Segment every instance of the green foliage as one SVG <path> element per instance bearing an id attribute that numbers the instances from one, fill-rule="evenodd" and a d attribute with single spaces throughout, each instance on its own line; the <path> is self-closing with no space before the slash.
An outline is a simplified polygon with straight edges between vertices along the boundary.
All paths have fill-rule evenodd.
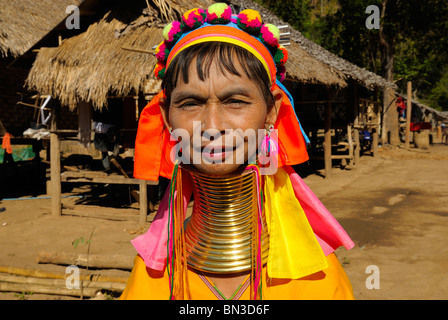
<path id="1" fill-rule="evenodd" d="M 279 17 L 283 20 L 288 22 L 290 25 L 298 30 L 302 30 L 305 24 L 309 21 L 310 17 L 310 0 L 284 0 L 280 1 L 258 0 L 254 0 L 256 2 L 272 11 Z"/>
<path id="2" fill-rule="evenodd" d="M 386 56 L 392 57 L 394 62 L 393 67 L 394 78 L 400 91 L 405 92 L 407 81 L 413 81 L 413 91 L 422 100 L 431 101 L 432 106 L 441 107 L 448 110 L 447 94 L 448 46 L 448 2 L 444 0 L 294 0 L 277 1 L 264 0 L 256 0 L 299 31 L 305 36 L 319 44 L 328 50 L 357 65 L 380 75 L 386 75 Z M 365 12 L 368 5 L 377 5 L 381 11 L 385 3 L 384 18 L 380 20 L 381 30 L 371 29 L 366 29 L 365 22 L 369 14 Z"/>
<path id="3" fill-rule="evenodd" d="M 81 238 L 78 238 L 74 240 L 73 239 L 72 246 L 73 244 L 74 248 L 78 248 L 77 247 L 79 244 L 82 245 L 90 244 L 91 242 L 91 240 L 85 240 L 84 237 L 79 237 Z"/>
<path id="4" fill-rule="evenodd" d="M 426 90 L 425 94 L 429 93 L 428 86 L 432 86 L 432 81 L 437 81 L 439 75 L 434 73 L 434 58 L 432 55 L 422 51 L 417 48 L 418 44 L 413 39 L 403 39 L 396 45 L 395 62 L 395 73 L 394 77 L 397 81 L 398 86 L 405 88 L 407 81 L 412 81 L 413 91 L 422 89 L 422 88 Z"/>
<path id="5" fill-rule="evenodd" d="M 23 292 L 19 293 L 15 293 L 14 296 L 19 300 L 26 300 L 26 296 L 28 295 L 32 295 L 35 293 L 31 292 Z"/>
<path id="6" fill-rule="evenodd" d="M 429 96 L 430 106 L 436 109 L 448 111 L 448 69 L 447 69 L 441 78 L 437 83 L 435 87 L 431 90 L 431 92 Z"/>
<path id="7" fill-rule="evenodd" d="M 366 5 L 365 1 L 348 0 L 346 1 L 340 1 L 338 10 L 332 15 L 328 15 L 321 18 L 323 27 L 324 36 L 321 45 L 330 51 L 355 64 L 375 71 L 379 68 L 378 61 L 374 53 L 378 50 L 378 30 L 374 29 L 368 30 L 364 24 L 368 16 L 365 12 L 367 5 L 378 5 L 378 1 L 369 1 Z"/>

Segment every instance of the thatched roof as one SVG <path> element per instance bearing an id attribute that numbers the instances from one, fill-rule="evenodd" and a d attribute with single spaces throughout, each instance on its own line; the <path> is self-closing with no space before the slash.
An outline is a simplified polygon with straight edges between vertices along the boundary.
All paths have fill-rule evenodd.
<path id="1" fill-rule="evenodd" d="M 91 25 L 86 32 L 74 37 L 64 40 L 58 48 L 41 48 L 26 81 L 29 89 L 56 97 L 61 101 L 62 105 L 68 105 L 72 110 L 80 100 L 91 101 L 95 107 L 100 108 L 107 105 L 108 95 L 126 95 L 140 91 L 151 81 L 154 88 L 158 83 L 152 76 L 152 69 L 155 63 L 155 58 L 152 54 L 123 50 L 123 47 L 143 48 L 149 50 L 162 39 L 161 31 L 167 20 L 171 20 L 185 11 L 195 6 L 202 7 L 207 7 L 214 2 L 205 0 L 190 1 L 184 4 L 179 0 L 175 1 L 166 1 L 158 3 L 166 7 L 155 8 L 151 7 L 142 9 L 130 8 L 128 5 L 113 9 L 97 22 Z M 290 57 L 287 66 L 289 79 L 301 82 L 343 87 L 347 85 L 342 73 L 314 58 L 294 42 L 288 49 Z M 123 12 L 123 7 L 127 8 L 129 12 Z"/>
<path id="2" fill-rule="evenodd" d="M 79 5 L 81 0 L 9 0 L 2 0 L 0 3 L 0 56 L 5 57 L 11 56 L 18 57 L 26 51 L 45 35 L 57 24 L 67 16 L 66 7 L 70 5 Z"/>
<path id="3" fill-rule="evenodd" d="M 326 64 L 343 75 L 347 78 L 351 78 L 358 82 L 365 87 L 370 89 L 387 87 L 396 88 L 395 84 L 390 82 L 376 74 L 353 64 L 330 52 L 302 35 L 299 31 L 292 28 L 289 28 L 291 39 L 312 57 Z M 231 0 L 230 2 L 234 5 L 238 6 L 243 9 L 246 8 L 251 8 L 259 11 L 262 16 L 263 21 L 277 25 L 288 25 L 286 23 L 266 9 L 251 0 Z"/>
<path id="4" fill-rule="evenodd" d="M 116 39 L 114 35 L 116 30 L 124 28 L 125 24 L 114 17 L 109 13 L 102 19 L 89 27 L 87 31 L 77 36 L 67 39 L 57 48 L 41 48 L 26 81 L 28 88 L 41 93 L 49 94 L 59 99 L 62 105 L 68 105 L 72 110 L 81 100 L 93 102 L 94 106 L 100 108 L 107 105 L 107 98 L 109 94 L 120 95 L 127 95 L 132 92 L 139 92 L 147 79 L 155 62 L 155 58 L 151 54 L 129 51 L 121 48 L 125 46 L 150 49 L 156 43 L 160 42 L 162 35 L 162 29 L 142 26 L 131 32 L 127 36 Z"/>
<path id="5" fill-rule="evenodd" d="M 107 105 L 108 95 L 124 96 L 137 93 L 142 90 L 144 86 L 154 86 L 158 84 L 153 75 L 153 70 L 156 60 L 152 54 L 127 50 L 122 48 L 139 48 L 150 51 L 154 45 L 159 44 L 162 38 L 162 31 L 168 20 L 178 19 L 179 14 L 189 9 L 194 5 L 206 7 L 212 3 L 211 1 L 197 0 L 184 3 L 179 0 L 175 2 L 167 1 L 152 1 L 160 6 L 159 8 L 147 7 L 143 0 L 138 3 L 134 2 L 123 5 L 119 3 L 98 21 L 90 25 L 86 32 L 63 41 L 58 48 L 41 48 L 26 81 L 28 89 L 57 97 L 62 104 L 74 109 L 81 100 L 92 102 L 94 107 L 101 108 Z"/>
<path id="6" fill-rule="evenodd" d="M 343 73 L 320 61 L 313 57 L 307 52 L 301 48 L 301 46 L 294 42 L 290 42 L 292 43 L 287 47 L 288 51 L 288 60 L 285 66 L 287 71 L 286 75 L 286 79 L 303 83 L 324 85 L 327 86 L 346 87 L 347 83 L 344 79 L 345 77 Z"/>

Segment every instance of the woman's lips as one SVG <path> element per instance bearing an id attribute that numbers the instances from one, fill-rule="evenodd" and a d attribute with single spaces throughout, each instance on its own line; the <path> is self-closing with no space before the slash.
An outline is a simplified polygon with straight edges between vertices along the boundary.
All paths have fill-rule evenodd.
<path id="1" fill-rule="evenodd" d="M 217 146 L 212 146 L 208 145 L 201 148 L 201 154 L 204 160 L 217 161 L 222 161 L 232 154 L 236 149 L 236 147 L 232 146 L 223 146 L 225 147 Z"/>

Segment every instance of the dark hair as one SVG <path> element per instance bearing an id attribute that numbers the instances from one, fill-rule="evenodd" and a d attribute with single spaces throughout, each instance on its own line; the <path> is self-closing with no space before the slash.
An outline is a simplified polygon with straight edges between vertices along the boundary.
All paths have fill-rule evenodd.
<path id="1" fill-rule="evenodd" d="M 185 83 L 189 83 L 189 75 L 188 71 L 193 60 L 197 58 L 196 63 L 197 73 L 200 80 L 203 81 L 208 78 L 211 65 L 213 61 L 217 59 L 218 65 L 222 73 L 228 73 L 238 76 L 242 76 L 235 67 L 235 58 L 243 69 L 246 76 L 251 80 L 255 81 L 260 87 L 269 110 L 274 104 L 274 98 L 270 89 L 270 79 L 262 63 L 250 52 L 236 45 L 224 42 L 207 42 L 194 45 L 183 50 L 172 60 L 165 73 L 162 87 L 165 91 L 167 98 L 165 108 L 168 108 L 170 101 L 170 96 L 177 83 L 179 76 L 182 75 L 182 79 Z"/>

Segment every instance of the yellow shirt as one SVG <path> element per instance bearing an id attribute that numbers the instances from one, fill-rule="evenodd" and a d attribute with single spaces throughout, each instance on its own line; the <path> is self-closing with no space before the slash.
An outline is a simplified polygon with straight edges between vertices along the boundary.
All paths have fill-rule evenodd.
<path id="1" fill-rule="evenodd" d="M 297 280 L 268 278 L 266 274 L 266 268 L 263 268 L 263 277 L 262 282 L 263 296 L 263 300 L 337 300 L 354 299 L 353 292 L 350 282 L 346 274 L 334 253 L 327 256 L 328 264 L 328 268 Z M 142 258 L 137 255 L 134 261 L 134 266 L 129 279 L 125 290 L 120 297 L 121 300 L 168 300 L 170 295 L 168 280 L 168 276 L 166 272 L 158 272 L 147 268 Z M 193 271 L 189 270 L 188 273 L 190 292 L 192 300 L 217 300 L 216 296 L 199 276 Z M 250 286 L 241 295 L 240 300 L 250 300 Z"/>

